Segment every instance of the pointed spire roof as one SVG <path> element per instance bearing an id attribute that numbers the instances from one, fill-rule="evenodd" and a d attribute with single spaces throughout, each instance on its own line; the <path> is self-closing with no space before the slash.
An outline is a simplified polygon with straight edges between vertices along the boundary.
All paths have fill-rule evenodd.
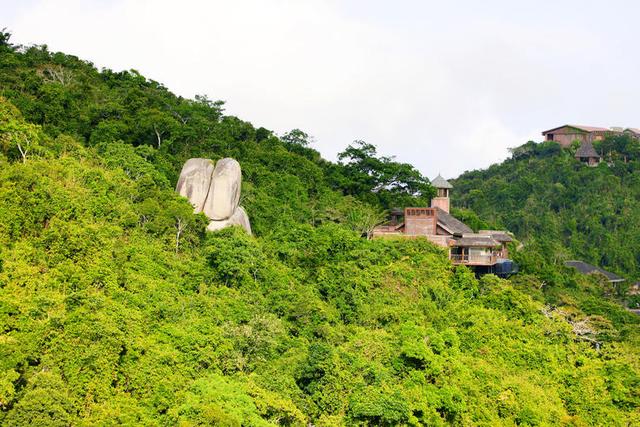
<path id="1" fill-rule="evenodd" d="M 582 158 L 599 158 L 600 156 L 596 151 L 593 146 L 591 142 L 585 141 L 584 141 L 576 152 L 575 157 Z"/>
<path id="2" fill-rule="evenodd" d="M 439 174 L 436 178 L 431 181 L 431 185 L 436 188 L 440 188 L 449 189 L 453 188 L 453 186 Z"/>

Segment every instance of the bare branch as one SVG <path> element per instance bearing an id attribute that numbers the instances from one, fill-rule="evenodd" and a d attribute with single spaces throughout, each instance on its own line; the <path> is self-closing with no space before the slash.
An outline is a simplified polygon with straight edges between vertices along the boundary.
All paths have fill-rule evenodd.
<path id="1" fill-rule="evenodd" d="M 155 123 L 153 126 L 153 128 L 157 138 L 157 145 L 158 149 L 160 149 L 162 140 L 161 137 L 164 133 L 165 132 L 159 132 L 158 128 L 157 127 Z"/>
<path id="2" fill-rule="evenodd" d="M 17 146 L 18 148 L 22 157 L 23 164 L 24 163 L 26 163 L 27 154 L 28 152 L 28 148 L 23 149 L 21 144 L 18 141 Z M 27 143 L 26 147 L 28 147 L 28 141 L 27 139 Z"/>
<path id="3" fill-rule="evenodd" d="M 176 231 L 175 249 L 175 253 L 177 254 L 179 250 L 180 239 L 182 234 L 188 229 L 188 225 L 187 224 L 182 218 L 178 217 L 176 217 L 177 222 L 176 223 L 176 227 L 175 225 L 177 232 Z"/>

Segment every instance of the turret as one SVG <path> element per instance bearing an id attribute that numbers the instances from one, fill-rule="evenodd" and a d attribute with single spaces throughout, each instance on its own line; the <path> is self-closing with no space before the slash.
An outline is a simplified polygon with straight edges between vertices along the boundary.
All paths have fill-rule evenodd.
<path id="1" fill-rule="evenodd" d="M 454 187 L 439 174 L 431 183 L 433 187 L 435 187 L 437 192 L 436 197 L 432 198 L 431 203 L 431 208 L 439 208 L 448 213 L 450 212 L 450 207 L 449 190 Z"/>

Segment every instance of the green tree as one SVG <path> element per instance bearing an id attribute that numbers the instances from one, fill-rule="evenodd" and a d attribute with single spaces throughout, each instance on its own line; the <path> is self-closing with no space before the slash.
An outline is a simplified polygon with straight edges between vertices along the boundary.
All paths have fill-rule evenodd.
<path id="1" fill-rule="evenodd" d="M 333 179 L 334 185 L 346 194 L 359 196 L 367 200 L 374 200 L 386 208 L 416 205 L 424 205 L 434 193 L 429 180 L 409 164 L 396 162 L 390 157 L 378 157 L 376 147 L 363 141 L 355 141 L 353 145 L 349 145 L 345 150 L 338 155 L 339 167 L 334 168 Z"/>
<path id="2" fill-rule="evenodd" d="M 0 97 L 0 148 L 6 153 L 10 155 L 15 151 L 18 152 L 23 163 L 26 163 L 28 157 L 39 150 L 39 142 L 42 137 L 39 128 L 32 124 L 24 122 L 18 110 L 5 100 L 4 98 Z"/>
<path id="3" fill-rule="evenodd" d="M 299 129 L 294 129 L 282 135 L 280 138 L 285 144 L 291 146 L 295 146 L 308 147 L 312 142 L 312 138 L 308 134 L 303 131 Z"/>

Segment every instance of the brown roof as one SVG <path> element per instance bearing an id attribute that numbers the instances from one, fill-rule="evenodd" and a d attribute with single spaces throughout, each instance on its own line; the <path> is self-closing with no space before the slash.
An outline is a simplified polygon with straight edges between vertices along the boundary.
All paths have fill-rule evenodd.
<path id="1" fill-rule="evenodd" d="M 638 128 L 626 128 L 624 132 L 629 131 L 634 134 L 639 135 L 640 135 L 640 129 Z"/>
<path id="2" fill-rule="evenodd" d="M 542 135 L 546 135 L 546 134 L 557 130 L 565 127 L 569 127 L 584 131 L 585 132 L 611 131 L 608 128 L 598 127 L 580 125 L 576 125 L 564 124 L 566 125 L 559 126 L 555 128 L 547 130 L 542 132 Z"/>
<path id="3" fill-rule="evenodd" d="M 513 238 L 508 234 L 504 231 L 492 230 L 479 230 L 479 234 L 491 236 L 493 239 L 499 242 L 512 242 Z"/>
<path id="4" fill-rule="evenodd" d="M 453 186 L 439 174 L 435 179 L 431 181 L 431 185 L 436 188 L 451 189 L 453 188 Z"/>
<path id="5" fill-rule="evenodd" d="M 575 157 L 580 158 L 599 158 L 600 156 L 596 151 L 593 146 L 591 142 L 585 141 L 583 142 L 582 142 L 579 148 L 576 152 Z"/>
<path id="6" fill-rule="evenodd" d="M 585 274 L 590 274 L 599 273 L 604 275 L 611 282 L 621 282 L 625 280 L 625 279 L 613 273 L 607 271 L 601 268 L 587 263 L 582 261 L 575 260 L 565 262 L 565 266 L 576 268 L 580 273 Z"/>
<path id="7" fill-rule="evenodd" d="M 467 233 L 473 233 L 473 230 L 465 224 L 451 215 L 438 207 L 434 207 L 437 211 L 437 219 L 438 225 L 444 229 L 452 234 L 457 234 L 461 235 Z"/>
<path id="8" fill-rule="evenodd" d="M 501 245 L 489 235 L 473 234 L 464 234 L 463 237 L 450 241 L 450 246 L 480 247 L 496 247 Z"/>

